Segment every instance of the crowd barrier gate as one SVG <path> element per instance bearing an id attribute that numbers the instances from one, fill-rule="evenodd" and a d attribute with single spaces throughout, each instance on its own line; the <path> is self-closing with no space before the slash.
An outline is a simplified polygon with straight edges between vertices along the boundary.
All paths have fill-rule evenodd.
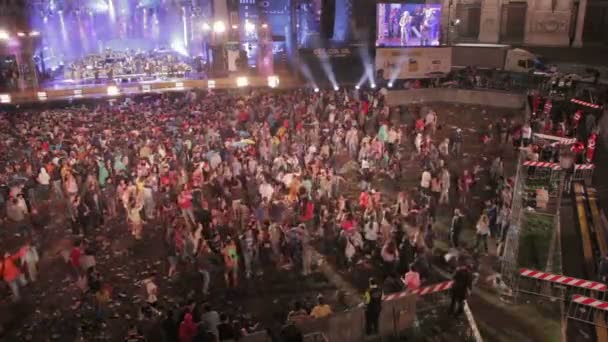
<path id="1" fill-rule="evenodd" d="M 575 294 L 571 298 L 567 313 L 567 318 L 586 323 L 599 327 L 608 329 L 608 322 L 606 322 L 606 311 L 608 311 L 608 302 L 585 296 Z"/>
<path id="2" fill-rule="evenodd" d="M 573 295 L 580 295 L 597 299 L 604 300 L 607 293 L 608 286 L 603 283 L 554 274 L 525 268 L 521 268 L 518 284 L 517 292 L 540 296 L 556 300 L 567 300 Z"/>

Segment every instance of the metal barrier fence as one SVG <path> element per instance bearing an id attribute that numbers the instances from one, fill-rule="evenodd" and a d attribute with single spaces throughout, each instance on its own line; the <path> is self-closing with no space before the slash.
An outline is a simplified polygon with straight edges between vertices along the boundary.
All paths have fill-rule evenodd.
<path id="1" fill-rule="evenodd" d="M 608 329 L 608 323 L 606 320 L 606 311 L 608 311 L 608 302 L 581 295 L 572 295 L 570 303 L 567 313 L 567 318 L 597 326 L 598 327 Z"/>
<path id="2" fill-rule="evenodd" d="M 599 282 L 570 277 L 557 274 L 522 268 L 519 273 L 519 282 L 517 290 L 519 292 L 543 297 L 556 300 L 566 300 L 574 295 L 581 295 L 598 299 L 605 299 L 608 292 L 608 285 Z"/>
<path id="3" fill-rule="evenodd" d="M 525 158 L 524 153 L 520 152 L 518 158 L 516 176 L 513 191 L 513 195 L 511 207 L 511 221 L 505 239 L 501 261 L 501 276 L 506 285 L 514 289 L 516 285 L 517 262 L 519 247 L 519 235 L 522 219 L 523 198 L 522 197 L 524 189 L 523 169 L 522 162 Z"/>

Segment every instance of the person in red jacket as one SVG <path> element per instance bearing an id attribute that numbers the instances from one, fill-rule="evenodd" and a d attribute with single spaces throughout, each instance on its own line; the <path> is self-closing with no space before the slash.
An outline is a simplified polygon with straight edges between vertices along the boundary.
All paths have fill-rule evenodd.
<path id="1" fill-rule="evenodd" d="M 184 316 L 184 320 L 180 323 L 179 332 L 179 338 L 180 342 L 191 342 L 195 336 L 197 332 L 197 326 L 193 321 L 192 314 L 188 313 Z"/>
<path id="2" fill-rule="evenodd" d="M 13 295 L 13 299 L 16 303 L 20 298 L 19 286 L 24 286 L 27 282 L 19 267 L 14 263 L 19 259 L 28 251 L 24 247 L 17 253 L 12 255 L 7 252 L 4 256 L 0 263 L 0 275 L 10 288 Z"/>

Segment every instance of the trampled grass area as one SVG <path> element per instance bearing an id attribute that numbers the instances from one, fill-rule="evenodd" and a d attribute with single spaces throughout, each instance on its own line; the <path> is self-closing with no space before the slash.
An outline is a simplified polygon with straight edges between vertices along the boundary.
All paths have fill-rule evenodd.
<path id="1" fill-rule="evenodd" d="M 540 270 L 544 270 L 547 264 L 553 230 L 553 217 L 548 215 L 541 214 L 533 212 L 525 212 L 522 221 L 522 226 L 520 230 L 518 261 L 518 266 Z"/>

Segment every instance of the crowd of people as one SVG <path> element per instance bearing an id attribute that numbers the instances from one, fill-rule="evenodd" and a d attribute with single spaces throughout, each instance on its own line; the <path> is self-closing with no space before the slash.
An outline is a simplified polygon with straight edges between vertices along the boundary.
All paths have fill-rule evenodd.
<path id="1" fill-rule="evenodd" d="M 342 270 L 351 270 L 365 261 L 376 266 L 370 284 L 381 288 L 381 293 L 415 289 L 431 279 L 430 258 L 437 235 L 434 228 L 438 211 L 454 213 L 449 229 L 451 247 L 463 249 L 462 233 L 474 206 L 482 210 L 475 226 L 476 240 L 473 250 L 478 256 L 488 252 L 488 236 L 500 242 L 508 226 L 512 183 L 504 173 L 503 158 L 497 155 L 489 168 L 490 197 L 479 203 L 470 195 L 485 171 L 478 165 L 460 170 L 452 166 L 463 156 L 464 131 L 456 127 L 446 138 L 436 139 L 442 127 L 441 115 L 429 107 L 388 106 L 383 91 L 344 90 L 316 92 L 300 89 L 287 91 L 213 92 L 156 95 L 122 100 L 120 104 L 95 103 L 80 107 L 22 110 L 2 115 L 0 122 L 0 173 L 3 234 L 17 234 L 23 247 L 15 250 L 8 246 L 0 271 L 15 301 L 19 301 L 25 283 L 37 281 L 38 253 L 45 254 L 41 240 L 52 220 L 63 216 L 71 242 L 64 254 L 75 282 L 95 305 L 96 318 L 103 323 L 113 297 L 112 286 L 97 266 L 99 249 L 97 235 L 113 226 L 123 227 L 135 243 L 147 245 L 160 227 L 167 263 L 159 273 L 150 273 L 141 281 L 146 303 L 139 308 L 140 319 L 162 320 L 165 341 L 231 341 L 261 328 L 250 318 L 233 319 L 214 310 L 204 299 L 221 289 L 236 291 L 249 279 L 263 277 L 268 270 L 292 270 L 307 276 L 316 270 L 313 250 L 321 250 Z M 193 269 L 200 280 L 190 286 L 203 300 L 191 300 L 178 309 L 161 300 L 158 278 L 174 278 Z M 509 150 L 522 124 L 500 117 L 472 143 Z M 332 309 L 322 296 L 313 307 L 296 304 L 285 322 L 294 322 L 331 315 Z M 457 305 L 470 289 L 470 267 L 462 263 L 457 269 L 460 289 L 455 297 Z M 378 290 L 367 296 L 369 333 L 377 332 L 377 328 Z M 416 185 L 408 189 L 405 170 L 409 164 L 419 165 L 422 171 Z M 129 330 L 130 341 L 143 340 L 136 328 Z M 380 178 L 390 186 L 378 189 Z M 295 332 L 283 328 L 285 336 Z"/>

